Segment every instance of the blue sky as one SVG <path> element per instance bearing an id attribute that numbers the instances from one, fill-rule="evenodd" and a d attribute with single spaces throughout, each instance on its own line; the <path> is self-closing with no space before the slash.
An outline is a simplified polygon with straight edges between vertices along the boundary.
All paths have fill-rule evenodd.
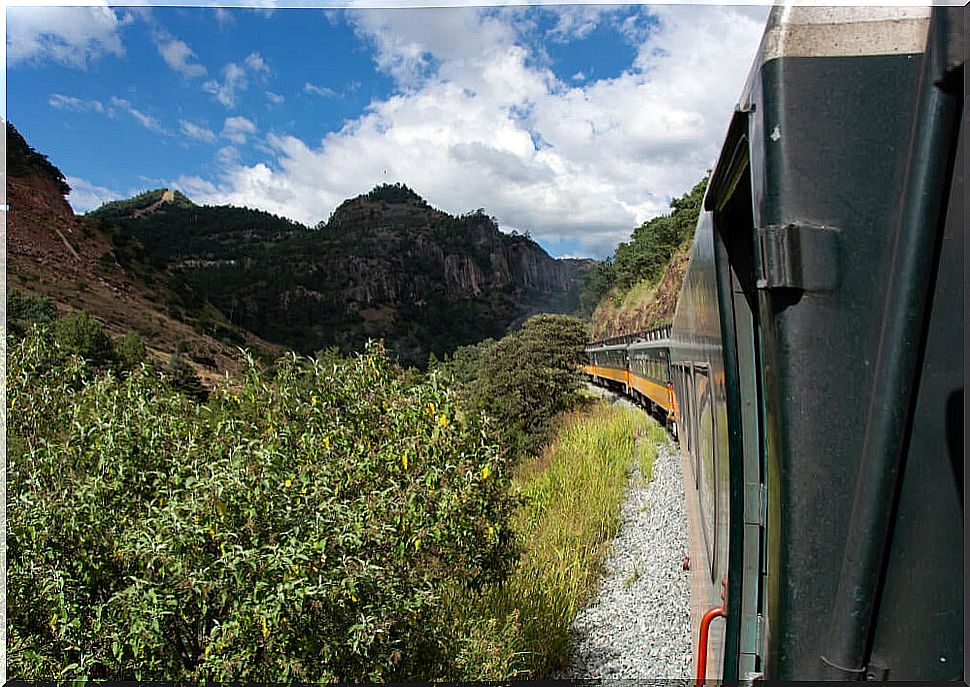
<path id="1" fill-rule="evenodd" d="M 482 207 L 507 230 L 529 231 L 551 254 L 604 257 L 641 222 L 666 210 L 669 199 L 689 189 L 711 165 L 760 37 L 768 7 L 586 5 L 562 6 L 451 7 L 428 9 L 262 9 L 198 7 L 7 7 L 7 116 L 33 145 L 62 169 L 74 189 L 69 199 L 79 213 L 104 201 L 161 186 L 180 188 L 197 202 L 256 206 L 312 225 L 326 219 L 339 202 L 385 181 L 407 183 L 435 206 L 454 214 Z"/>

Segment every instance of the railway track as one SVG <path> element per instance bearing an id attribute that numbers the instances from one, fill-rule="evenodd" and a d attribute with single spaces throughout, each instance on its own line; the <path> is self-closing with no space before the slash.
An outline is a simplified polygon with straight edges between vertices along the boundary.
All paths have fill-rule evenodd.
<path id="1" fill-rule="evenodd" d="M 604 566 L 603 576 L 593 598 L 577 615 L 573 628 L 575 644 L 568 671 L 561 677 L 569 679 L 689 679 L 693 669 L 694 629 L 703 609 L 692 589 L 696 574 L 685 568 L 685 561 L 699 556 L 700 546 L 697 540 L 696 513 L 689 513 L 690 499 L 686 498 L 683 478 L 687 464 L 669 433 L 670 442 L 658 446 L 651 481 L 645 482 L 636 464 L 631 474 L 629 488 L 621 508 L 621 525 Z M 590 391 L 621 405 L 644 410 L 625 396 L 588 384 Z"/>

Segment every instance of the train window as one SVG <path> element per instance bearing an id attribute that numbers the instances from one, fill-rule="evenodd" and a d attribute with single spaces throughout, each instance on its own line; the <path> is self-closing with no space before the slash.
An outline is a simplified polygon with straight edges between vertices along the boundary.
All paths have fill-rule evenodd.
<path id="1" fill-rule="evenodd" d="M 697 473 L 700 477 L 699 493 L 703 537 L 708 550 L 708 559 L 713 567 L 710 572 L 713 577 L 716 566 L 715 557 L 716 553 L 717 493 L 716 474 L 717 476 L 715 421 L 714 415 L 713 390 L 707 370 L 695 370 L 696 396 L 698 403 L 698 431 L 695 457 Z"/>

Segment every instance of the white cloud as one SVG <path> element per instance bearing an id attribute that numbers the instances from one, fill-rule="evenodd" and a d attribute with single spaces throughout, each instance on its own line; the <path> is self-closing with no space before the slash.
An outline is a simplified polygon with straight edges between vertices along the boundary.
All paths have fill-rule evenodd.
<path id="1" fill-rule="evenodd" d="M 90 112 L 105 113 L 105 106 L 98 100 L 86 100 L 57 93 L 51 93 L 48 99 L 48 104 L 53 108 L 81 112 Z"/>
<path id="2" fill-rule="evenodd" d="M 114 191 L 105 187 L 99 186 L 79 177 L 67 176 L 66 180 L 72 190 L 66 199 L 77 214 L 82 214 L 94 209 L 109 201 L 116 200 L 124 197 Z"/>
<path id="3" fill-rule="evenodd" d="M 226 166 L 237 164 L 239 160 L 239 152 L 234 146 L 224 146 L 217 151 L 216 160 L 219 164 Z"/>
<path id="4" fill-rule="evenodd" d="M 245 70 L 236 63 L 228 63 L 223 70 L 223 79 L 221 83 L 215 80 L 206 81 L 203 85 L 203 90 L 215 96 L 220 103 L 229 108 L 235 107 L 237 97 L 237 92 L 246 89 L 248 85 Z"/>
<path id="5" fill-rule="evenodd" d="M 285 99 L 283 95 L 267 90 L 265 94 L 269 102 L 274 105 L 278 105 L 283 103 Z"/>
<path id="6" fill-rule="evenodd" d="M 224 8 L 220 7 L 216 7 L 214 10 L 215 17 L 220 26 L 224 27 L 235 23 L 235 17 L 228 11 Z"/>
<path id="7" fill-rule="evenodd" d="M 247 118 L 240 116 L 225 118 L 223 129 L 222 128 L 221 137 L 225 138 L 238 145 L 242 145 L 246 143 L 248 136 L 255 134 L 257 129 L 255 124 Z"/>
<path id="8" fill-rule="evenodd" d="M 307 81 L 304 86 L 304 92 L 324 97 L 337 97 L 339 94 L 331 88 L 320 86 Z"/>
<path id="9" fill-rule="evenodd" d="M 656 23 L 643 21 L 623 27 L 625 39 L 641 36 L 634 63 L 618 77 L 572 83 L 557 78 L 523 43 L 512 13 L 468 9 L 349 12 L 348 20 L 374 44 L 377 67 L 396 78 L 400 91 L 383 101 L 373 101 L 364 114 L 314 145 L 286 135 L 268 135 L 265 142 L 272 150 L 266 162 L 250 165 L 228 161 L 216 183 L 196 186 L 200 200 L 258 207 L 311 224 L 327 217 L 339 202 L 384 182 L 403 181 L 439 208 L 456 214 L 482 206 L 505 227 L 514 227 L 555 244 L 572 237 L 593 254 L 603 257 L 640 223 L 668 210 L 667 199 L 687 192 L 711 166 L 759 42 L 767 7 L 755 18 L 749 8 L 709 6 L 644 7 Z M 556 23 L 563 36 L 581 36 L 596 16 L 578 12 Z"/>
<path id="10" fill-rule="evenodd" d="M 615 12 L 618 7 L 605 5 L 565 5 L 557 9 L 557 22 L 547 33 L 548 38 L 557 42 L 567 42 L 572 40 L 585 38 L 597 28 L 605 14 Z"/>
<path id="11" fill-rule="evenodd" d="M 265 80 L 270 73 L 270 69 L 264 58 L 257 52 L 251 52 L 243 61 L 242 66 L 232 61 L 223 68 L 223 81 L 209 80 L 202 84 L 203 90 L 215 96 L 218 101 L 228 108 L 234 108 L 237 103 L 239 92 L 246 91 L 249 85 L 249 74 L 260 80 Z"/>
<path id="12" fill-rule="evenodd" d="M 179 120 L 180 130 L 187 136 L 208 143 L 214 143 L 217 137 L 213 131 L 203 126 L 198 125 L 186 120 Z"/>
<path id="13" fill-rule="evenodd" d="M 6 45 L 8 66 L 13 66 L 22 63 L 39 63 L 49 60 L 71 67 L 85 69 L 91 63 L 107 54 L 122 57 L 125 53 L 119 33 L 123 23 L 111 8 L 104 6 L 86 7 L 7 7 L 6 25 L 7 29 Z"/>
<path id="14" fill-rule="evenodd" d="M 165 32 L 158 32 L 155 36 L 155 40 L 159 53 L 170 68 L 188 78 L 198 78 L 206 75 L 207 71 L 204 65 L 195 62 L 196 56 L 186 42 L 177 39 Z"/>
<path id="15" fill-rule="evenodd" d="M 245 67 L 255 74 L 259 76 L 265 77 L 269 75 L 270 69 L 264 58 L 257 52 L 250 53 L 245 59 L 244 62 Z"/>
<path id="16" fill-rule="evenodd" d="M 158 119 L 134 108 L 128 100 L 112 96 L 110 99 L 110 104 L 115 107 L 122 109 L 135 119 L 141 126 L 153 132 L 165 135 L 172 135 L 169 131 L 163 127 Z"/>

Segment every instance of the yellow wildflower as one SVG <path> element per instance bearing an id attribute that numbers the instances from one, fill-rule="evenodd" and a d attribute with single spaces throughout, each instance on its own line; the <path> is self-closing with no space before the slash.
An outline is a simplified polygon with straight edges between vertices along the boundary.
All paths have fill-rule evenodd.
<path id="1" fill-rule="evenodd" d="M 488 478 L 490 474 L 490 469 L 487 465 L 482 468 L 481 474 L 483 480 Z"/>
<path id="2" fill-rule="evenodd" d="M 434 402 L 429 402 L 428 407 L 430 414 L 434 415 L 436 412 L 436 406 Z"/>
<path id="3" fill-rule="evenodd" d="M 442 427 L 443 427 L 447 426 L 448 422 L 448 418 L 444 415 L 440 415 L 438 418 L 438 424 Z"/>
<path id="4" fill-rule="evenodd" d="M 415 551 L 419 551 L 421 544 L 421 540 L 417 538 L 414 542 L 414 545 Z"/>
<path id="5" fill-rule="evenodd" d="M 268 639 L 269 632 L 267 624 L 265 617 L 261 618 L 261 626 L 262 632 L 264 639 Z"/>
<path id="6" fill-rule="evenodd" d="M 290 479 L 286 479 L 284 482 L 284 487 L 286 488 L 290 488 L 292 484 L 292 480 Z"/>
<path id="7" fill-rule="evenodd" d="M 405 471 L 408 467 L 408 457 L 405 453 L 402 457 L 402 464 Z"/>

